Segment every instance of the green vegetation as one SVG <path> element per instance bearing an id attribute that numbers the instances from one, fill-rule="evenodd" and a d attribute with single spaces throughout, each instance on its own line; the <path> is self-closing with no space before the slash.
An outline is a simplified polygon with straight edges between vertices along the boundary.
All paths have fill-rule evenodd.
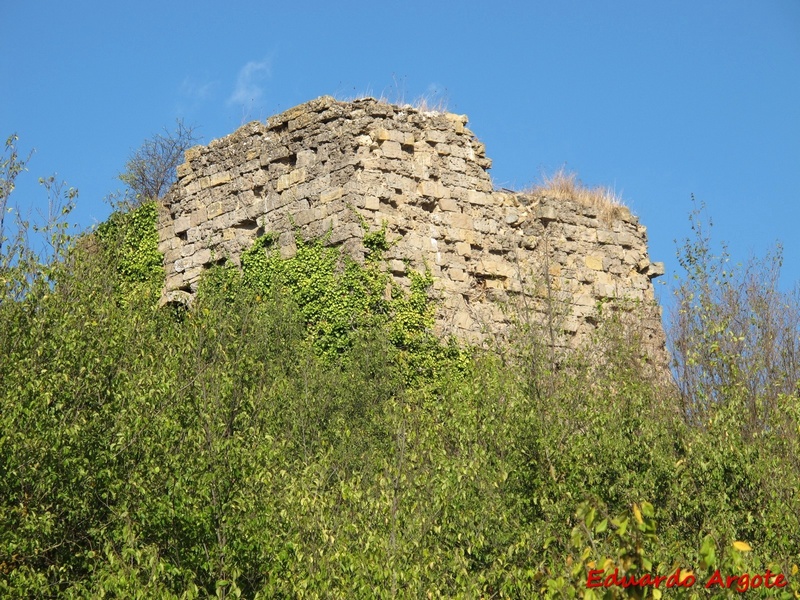
<path id="1" fill-rule="evenodd" d="M 535 324 L 521 327 L 512 343 L 492 351 L 464 348 L 431 335 L 430 275 L 417 274 L 408 293 L 391 284 L 381 254 L 388 246 L 384 231 L 367 233 L 370 258 L 361 266 L 320 243 L 298 241 L 297 255 L 283 260 L 264 236 L 244 255 L 242 271 L 224 265 L 209 271 L 190 310 L 157 307 L 163 273 L 156 255 L 153 205 L 114 216 L 92 236 L 70 239 L 57 222 L 46 228 L 59 251 L 46 256 L 23 252 L 23 241 L 3 246 L 0 328 L 0 597 L 87 598 L 496 598 L 737 597 L 738 590 L 703 587 L 719 568 L 722 577 L 782 573 L 788 586 L 748 590 L 749 597 L 793 598 L 799 591 L 800 399 L 789 353 L 797 342 L 796 324 L 778 319 L 772 335 L 759 301 L 775 290 L 748 291 L 738 304 L 719 302 L 743 291 L 735 277 L 717 276 L 707 241 L 688 243 L 682 255 L 689 269 L 680 306 L 686 327 L 676 328 L 676 373 L 693 372 L 674 389 L 663 389 L 638 368 L 636 339 L 621 327 L 608 326 L 591 346 L 553 363 Z M 690 572 L 699 582 L 690 588 L 655 588 L 647 579 L 676 573 L 684 583 Z M 616 571 L 620 580 L 633 576 L 640 586 L 586 587 Z M 740 356 L 760 357 L 767 339 L 783 362 L 742 363 Z M 726 334 L 744 313 L 758 319 L 750 330 Z"/>
<path id="2" fill-rule="evenodd" d="M 256 240 L 252 248 L 243 253 L 241 283 L 235 270 L 225 276 L 230 288 L 235 289 L 238 285 L 255 294 L 258 301 L 280 294 L 289 296 L 306 328 L 308 338 L 317 355 L 330 364 L 337 359 L 349 360 L 348 354 L 358 339 L 366 335 L 382 334 L 386 336 L 392 352 L 391 360 L 401 371 L 406 382 L 422 386 L 437 383 L 440 375 L 447 371 L 456 372 L 466 364 L 467 356 L 453 341 L 443 345 L 433 336 L 434 306 L 428 301 L 428 288 L 433 284 L 430 273 L 410 273 L 411 285 L 409 293 L 404 293 L 385 269 L 383 253 L 389 246 L 384 228 L 374 232 L 365 231 L 364 243 L 369 252 L 364 266 L 359 264 L 335 248 L 325 246 L 324 240 L 307 242 L 298 237 L 296 255 L 285 260 L 272 247 L 274 236 L 266 235 Z"/>

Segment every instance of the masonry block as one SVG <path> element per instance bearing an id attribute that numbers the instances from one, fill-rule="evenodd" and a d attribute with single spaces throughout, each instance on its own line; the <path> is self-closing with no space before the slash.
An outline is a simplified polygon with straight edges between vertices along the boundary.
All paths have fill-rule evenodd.
<path id="1" fill-rule="evenodd" d="M 307 173 L 305 168 L 299 168 L 278 177 L 275 186 L 276 192 L 281 192 L 298 183 L 305 181 Z"/>

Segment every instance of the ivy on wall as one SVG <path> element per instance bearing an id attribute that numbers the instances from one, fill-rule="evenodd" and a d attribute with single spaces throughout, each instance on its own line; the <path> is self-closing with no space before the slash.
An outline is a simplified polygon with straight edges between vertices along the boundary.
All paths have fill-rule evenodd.
<path id="1" fill-rule="evenodd" d="M 96 236 L 107 259 L 116 269 L 118 273 L 119 296 L 122 302 L 130 300 L 132 296 L 142 296 L 157 299 L 164 281 L 163 257 L 158 248 L 158 235 L 156 227 L 158 219 L 158 211 L 155 202 L 148 202 L 129 212 L 116 212 L 97 228 Z"/>
<path id="2" fill-rule="evenodd" d="M 409 271 L 410 288 L 407 293 L 399 287 L 386 268 L 384 253 L 390 247 L 385 226 L 375 232 L 365 232 L 363 242 L 368 254 L 364 263 L 360 264 L 337 248 L 325 245 L 325 239 L 306 241 L 299 237 L 296 241 L 297 250 L 294 256 L 284 259 L 276 247 L 276 235 L 269 234 L 259 237 L 242 256 L 241 284 L 255 293 L 258 300 L 265 300 L 276 294 L 288 295 L 297 307 L 306 326 L 309 340 L 317 353 L 328 360 L 343 356 L 353 345 L 358 337 L 379 330 L 386 331 L 393 349 L 409 380 L 435 380 L 437 373 L 454 362 L 463 365 L 467 363 L 466 352 L 452 340 L 441 342 L 433 333 L 435 306 L 428 296 L 433 280 L 429 270 L 422 273 Z M 208 280 L 230 284 L 230 275 L 212 274 Z"/>

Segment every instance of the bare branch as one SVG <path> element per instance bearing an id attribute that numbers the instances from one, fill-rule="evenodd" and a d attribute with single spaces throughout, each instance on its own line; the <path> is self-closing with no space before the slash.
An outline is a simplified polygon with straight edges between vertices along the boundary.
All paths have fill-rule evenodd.
<path id="1" fill-rule="evenodd" d="M 125 171 L 118 176 L 129 187 L 128 204 L 136 206 L 146 201 L 162 198 L 176 179 L 176 169 L 183 159 L 183 153 L 200 139 L 195 127 L 185 125 L 182 119 L 177 119 L 174 131 L 164 130 L 164 134 L 157 134 L 143 143 L 141 147 L 130 156 L 125 167 Z"/>

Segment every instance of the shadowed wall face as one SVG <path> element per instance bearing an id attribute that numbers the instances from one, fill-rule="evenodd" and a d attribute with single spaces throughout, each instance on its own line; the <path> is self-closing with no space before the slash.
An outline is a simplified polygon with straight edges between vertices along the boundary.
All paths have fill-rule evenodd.
<path id="1" fill-rule="evenodd" d="M 266 124 L 254 122 L 225 137 L 186 151 L 186 162 L 178 168 L 178 181 L 164 200 L 158 232 L 167 274 L 165 301 L 179 293 L 193 293 L 204 268 L 229 259 L 238 264 L 241 253 L 262 232 L 277 233 L 280 252 L 289 257 L 295 250 L 295 228 L 306 238 L 325 236 L 360 261 L 364 255 L 362 218 L 373 230 L 387 224 L 387 237 L 393 244 L 387 255 L 390 270 L 401 285 L 408 286 L 407 269 L 431 269 L 440 306 L 436 321 L 439 332 L 475 342 L 488 333 L 503 333 L 516 309 L 540 320 L 557 318 L 556 345 L 577 345 L 597 327 L 597 305 L 611 300 L 632 301 L 646 339 L 662 354 L 665 339 L 651 279 L 663 273 L 663 264 L 649 262 L 645 227 L 623 207 L 610 219 L 601 219 L 597 209 L 575 201 L 493 190 L 484 146 L 466 126 L 466 116 L 417 110 L 367 99 L 344 103 L 324 96 L 269 119 Z"/>

